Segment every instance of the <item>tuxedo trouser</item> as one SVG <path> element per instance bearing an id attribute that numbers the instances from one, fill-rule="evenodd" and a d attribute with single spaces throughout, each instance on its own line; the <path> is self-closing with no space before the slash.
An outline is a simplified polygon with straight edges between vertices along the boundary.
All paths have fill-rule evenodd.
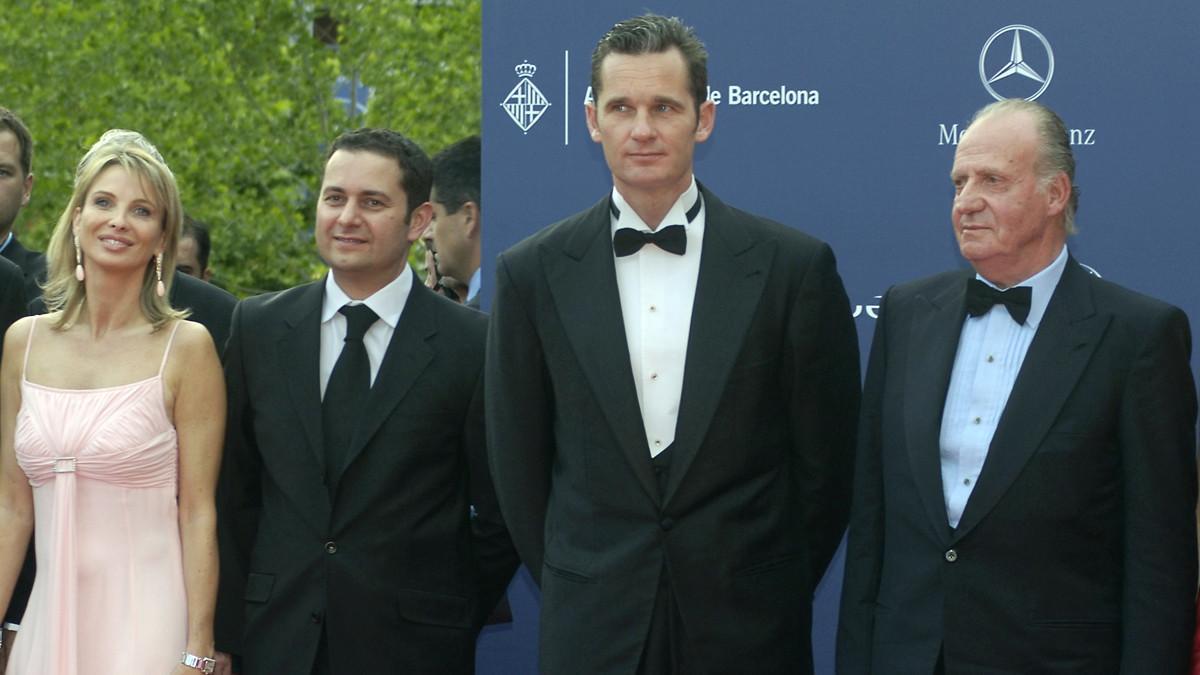
<path id="1" fill-rule="evenodd" d="M 686 672 L 685 655 L 685 634 L 682 620 L 672 587 L 670 571 L 664 556 L 653 611 L 638 671 L 638 675 L 681 675 Z M 660 495 L 665 495 L 670 469 L 671 447 L 668 448 L 652 459 L 653 466 Z"/>

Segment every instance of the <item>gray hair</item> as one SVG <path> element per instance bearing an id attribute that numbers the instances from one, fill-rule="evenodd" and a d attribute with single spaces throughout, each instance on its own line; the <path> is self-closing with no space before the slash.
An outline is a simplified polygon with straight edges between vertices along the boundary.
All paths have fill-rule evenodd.
<path id="1" fill-rule="evenodd" d="M 1033 116 L 1040 141 L 1035 168 L 1043 188 L 1059 173 L 1065 173 L 1071 185 L 1071 194 L 1064 211 L 1063 229 L 1069 236 L 1076 233 L 1075 215 L 1077 211 L 1080 190 L 1075 184 L 1075 161 L 1070 143 L 1069 131 L 1058 114 L 1042 104 L 1017 98 L 999 100 L 988 105 L 976 112 L 968 126 L 968 130 L 982 119 L 1001 113 L 1026 113 Z"/>

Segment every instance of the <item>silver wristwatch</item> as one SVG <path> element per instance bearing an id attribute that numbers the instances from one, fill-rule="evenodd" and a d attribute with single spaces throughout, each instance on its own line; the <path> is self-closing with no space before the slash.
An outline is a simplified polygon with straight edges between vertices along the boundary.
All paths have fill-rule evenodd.
<path id="1" fill-rule="evenodd" d="M 212 675 L 215 669 L 216 661 L 210 657 L 201 657 L 185 652 L 182 655 L 181 663 L 186 666 L 196 669 L 207 675 Z"/>

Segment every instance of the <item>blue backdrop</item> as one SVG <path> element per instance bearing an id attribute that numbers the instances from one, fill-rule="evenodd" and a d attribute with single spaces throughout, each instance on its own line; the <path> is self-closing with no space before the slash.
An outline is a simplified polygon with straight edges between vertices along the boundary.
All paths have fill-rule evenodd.
<path id="1" fill-rule="evenodd" d="M 499 252 L 542 227 L 592 204 L 612 186 L 600 149 L 588 136 L 582 110 L 588 91 L 591 48 L 612 23 L 646 11 L 679 15 L 708 45 L 711 94 L 718 105 L 714 136 L 696 152 L 696 175 L 730 204 L 791 224 L 832 244 L 855 311 L 864 359 L 872 336 L 876 299 L 895 283 L 962 265 L 950 228 L 951 187 L 948 177 L 957 138 L 972 113 L 998 96 L 1033 97 L 1055 109 L 1071 127 L 1080 189 L 1079 234 L 1068 243 L 1075 256 L 1109 279 L 1181 306 L 1195 321 L 1200 313 L 1192 264 L 1199 250 L 1200 176 L 1200 4 L 1192 0 L 1160 0 L 1153 8 L 1112 0 L 1008 1 L 999 3 L 917 2 L 683 2 L 506 0 L 483 4 L 483 201 L 487 204 L 484 249 L 484 307 L 490 300 L 493 261 Z M 480 639 L 480 674 L 536 673 L 537 592 L 524 573 L 510 588 L 515 624 L 488 629 Z M 813 639 L 818 673 L 831 673 L 841 566 L 840 553 L 817 592 Z"/>

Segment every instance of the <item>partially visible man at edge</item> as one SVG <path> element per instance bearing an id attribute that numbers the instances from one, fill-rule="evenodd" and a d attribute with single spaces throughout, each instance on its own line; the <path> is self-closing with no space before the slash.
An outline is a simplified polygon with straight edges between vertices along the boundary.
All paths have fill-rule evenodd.
<path id="1" fill-rule="evenodd" d="M 46 262 L 44 253 L 29 250 L 22 245 L 15 235 L 14 227 L 22 208 L 28 204 L 31 198 L 34 179 L 32 168 L 34 144 L 31 134 L 21 119 L 9 109 L 0 106 L 0 178 L 3 186 L 0 190 L 0 255 L 15 263 L 21 268 L 24 278 L 24 293 L 28 304 L 41 296 L 40 283 L 44 282 L 46 275 Z"/>

